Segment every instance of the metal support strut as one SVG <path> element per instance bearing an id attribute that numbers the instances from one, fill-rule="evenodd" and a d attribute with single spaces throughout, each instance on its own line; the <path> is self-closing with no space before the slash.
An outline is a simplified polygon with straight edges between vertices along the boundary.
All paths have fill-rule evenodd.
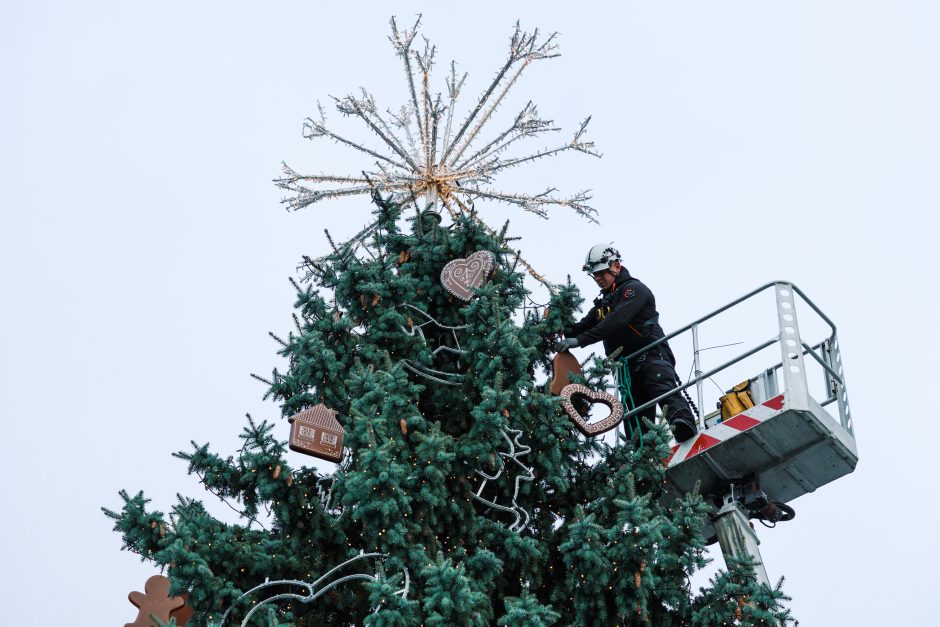
<path id="1" fill-rule="evenodd" d="M 770 582 L 760 554 L 759 545 L 759 540 L 756 533 L 749 523 L 747 513 L 741 503 L 737 500 L 733 485 L 731 489 L 723 498 L 723 505 L 711 519 L 726 563 L 732 558 L 739 559 L 746 554 L 753 560 L 756 580 L 770 587 Z"/>

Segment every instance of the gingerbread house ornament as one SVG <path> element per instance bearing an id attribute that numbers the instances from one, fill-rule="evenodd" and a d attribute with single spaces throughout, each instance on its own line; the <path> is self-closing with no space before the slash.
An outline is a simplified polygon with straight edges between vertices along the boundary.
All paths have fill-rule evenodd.
<path id="1" fill-rule="evenodd" d="M 336 418 L 337 412 L 327 407 L 322 403 L 314 407 L 303 411 L 290 417 L 288 421 L 292 424 L 289 442 L 289 449 L 329 461 L 341 462 L 343 454 L 343 447 L 344 429 Z"/>

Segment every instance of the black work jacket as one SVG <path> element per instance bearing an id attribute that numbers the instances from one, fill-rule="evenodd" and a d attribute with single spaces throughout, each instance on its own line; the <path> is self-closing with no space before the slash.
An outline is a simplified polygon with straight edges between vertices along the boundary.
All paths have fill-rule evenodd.
<path id="1" fill-rule="evenodd" d="M 587 346 L 603 340 L 605 351 L 608 356 L 619 347 L 623 348 L 621 356 L 625 357 L 664 336 L 663 328 L 659 325 L 654 296 L 648 287 L 636 278 L 631 277 L 627 269 L 622 268 L 613 285 L 603 292 L 594 300 L 593 307 L 582 320 L 574 324 L 568 337 L 576 337 L 580 346 Z M 667 343 L 662 343 L 652 352 L 659 352 L 670 361 L 675 363 Z"/>

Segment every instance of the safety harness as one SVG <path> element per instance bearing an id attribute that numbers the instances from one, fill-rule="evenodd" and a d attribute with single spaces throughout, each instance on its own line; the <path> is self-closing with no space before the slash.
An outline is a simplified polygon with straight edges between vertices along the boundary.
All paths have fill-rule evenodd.
<path id="1" fill-rule="evenodd" d="M 627 358 L 621 358 L 617 360 L 615 372 L 621 400 L 628 412 L 633 411 L 636 406 L 631 390 L 632 384 L 630 370 Z M 625 421 L 626 425 L 627 435 L 631 441 L 635 433 L 639 433 L 639 446 L 643 447 L 643 432 L 641 428 L 640 418 L 640 414 L 634 414 Z"/>
<path id="2" fill-rule="evenodd" d="M 628 413 L 636 408 L 636 403 L 632 395 L 632 378 L 627 358 L 618 358 L 614 371 L 621 400 Z M 625 421 L 628 438 L 633 440 L 634 434 L 638 434 L 638 443 L 641 448 L 644 443 L 643 432 L 640 414 L 634 414 Z M 661 352 L 653 353 L 652 350 L 642 354 L 637 359 L 637 363 L 641 363 L 650 357 L 656 356 L 668 361 L 668 357 Z M 683 389 L 680 394 L 690 406 L 693 413 L 698 415 L 698 409 L 687 391 Z M 677 375 L 676 380 L 677 387 L 682 387 L 682 382 Z M 664 406 L 663 412 L 667 411 Z"/>

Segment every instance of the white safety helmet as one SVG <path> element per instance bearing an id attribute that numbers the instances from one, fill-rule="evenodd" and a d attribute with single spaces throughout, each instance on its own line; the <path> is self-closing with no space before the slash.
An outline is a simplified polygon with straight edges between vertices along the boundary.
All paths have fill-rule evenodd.
<path id="1" fill-rule="evenodd" d="M 590 274 L 609 269 L 611 264 L 616 261 L 621 261 L 621 257 L 619 251 L 615 248 L 612 242 L 608 244 L 597 244 L 590 249 L 587 255 L 585 263 L 581 269 Z"/>

